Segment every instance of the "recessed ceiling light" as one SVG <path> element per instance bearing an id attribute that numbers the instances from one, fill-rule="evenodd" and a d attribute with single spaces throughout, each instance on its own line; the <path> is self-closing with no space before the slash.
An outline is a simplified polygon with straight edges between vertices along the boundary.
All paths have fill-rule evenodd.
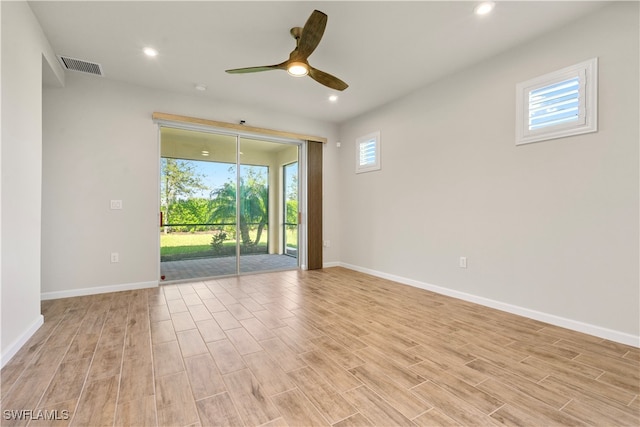
<path id="1" fill-rule="evenodd" d="M 158 51 L 156 49 L 149 47 L 145 47 L 143 50 L 143 51 L 146 55 L 150 57 L 154 57 L 158 55 Z"/>
<path id="2" fill-rule="evenodd" d="M 338 96 L 334 94 L 335 95 L 330 95 L 328 99 L 329 99 L 330 102 L 337 102 L 338 98 Z"/>
<path id="3" fill-rule="evenodd" d="M 206 85 L 202 84 L 197 84 L 194 86 L 196 90 L 201 91 L 206 91 L 207 87 Z"/>
<path id="4" fill-rule="evenodd" d="M 483 2 L 477 5 L 474 9 L 474 13 L 477 15 L 485 15 L 491 12 L 495 7 L 495 2 L 491 1 L 486 1 L 488 2 Z"/>
<path id="5" fill-rule="evenodd" d="M 205 150 L 202 150 L 201 153 L 202 156 L 209 156 L 210 152 L 209 154 L 209 151 Z"/>

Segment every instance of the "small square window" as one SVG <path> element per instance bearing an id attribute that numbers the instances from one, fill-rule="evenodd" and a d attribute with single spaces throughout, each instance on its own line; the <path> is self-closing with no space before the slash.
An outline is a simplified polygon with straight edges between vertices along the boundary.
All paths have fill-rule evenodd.
<path id="1" fill-rule="evenodd" d="M 360 173 L 378 170 L 381 168 L 380 163 L 380 132 L 374 132 L 356 139 L 356 173 Z"/>
<path id="2" fill-rule="evenodd" d="M 516 141 L 517 145 L 597 131 L 597 57 L 589 60 L 525 82 L 518 84 L 516 88 Z"/>

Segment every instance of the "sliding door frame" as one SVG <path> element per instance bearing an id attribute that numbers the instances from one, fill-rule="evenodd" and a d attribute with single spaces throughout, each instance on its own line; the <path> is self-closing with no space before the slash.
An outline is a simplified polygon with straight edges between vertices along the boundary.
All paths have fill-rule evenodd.
<path id="1" fill-rule="evenodd" d="M 236 137 L 236 149 L 237 183 L 240 177 L 239 156 L 239 148 L 240 139 L 244 137 L 263 140 L 267 142 L 273 142 L 298 145 L 299 185 L 299 216 L 301 220 L 299 224 L 299 268 L 304 270 L 322 268 L 322 145 L 327 142 L 325 138 L 251 127 L 188 117 L 171 115 L 163 113 L 153 113 L 153 120 L 158 126 L 158 147 L 161 154 L 161 128 L 165 127 L 232 136 Z M 241 276 L 239 265 L 240 261 L 239 246 L 236 244 L 236 274 Z M 239 224 L 239 209 L 236 209 L 236 224 Z M 313 178 L 309 176 L 309 167 L 313 167 Z M 158 195 L 160 191 L 160 174 L 158 174 Z M 309 213 L 308 206 L 310 202 L 314 213 Z M 158 279 L 160 279 L 161 273 L 159 262 L 158 267 Z M 308 259 L 310 251 L 313 255 L 313 260 Z M 158 236 L 158 254 L 160 249 L 160 240 Z M 313 159 L 313 165 L 309 163 L 309 158 Z M 309 186 L 310 182 L 314 185 L 313 189 Z M 311 148 L 312 155 L 308 156 Z"/>

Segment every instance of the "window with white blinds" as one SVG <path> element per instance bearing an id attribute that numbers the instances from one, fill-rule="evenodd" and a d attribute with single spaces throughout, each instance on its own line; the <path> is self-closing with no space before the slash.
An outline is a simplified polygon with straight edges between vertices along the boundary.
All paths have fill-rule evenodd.
<path id="1" fill-rule="evenodd" d="M 597 57 L 582 63 L 518 84 L 517 89 L 516 144 L 523 144 L 597 131 Z"/>
<path id="2" fill-rule="evenodd" d="M 368 172 L 380 169 L 380 132 L 374 132 L 356 139 L 356 173 Z"/>

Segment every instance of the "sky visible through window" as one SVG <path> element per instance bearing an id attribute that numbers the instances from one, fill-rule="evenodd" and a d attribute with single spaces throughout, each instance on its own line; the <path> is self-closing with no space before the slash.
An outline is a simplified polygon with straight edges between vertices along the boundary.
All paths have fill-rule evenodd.
<path id="1" fill-rule="evenodd" d="M 195 170 L 197 174 L 203 177 L 203 183 L 210 189 L 198 191 L 194 195 L 195 197 L 210 198 L 210 192 L 222 186 L 226 182 L 234 182 L 236 178 L 236 168 L 235 164 L 229 163 L 212 162 L 204 161 L 189 161 L 195 166 Z"/>
<path id="2" fill-rule="evenodd" d="M 192 197 L 199 198 L 210 198 L 210 193 L 215 190 L 221 187 L 227 182 L 235 182 L 236 178 L 236 165 L 233 163 L 226 163 L 206 161 L 184 160 L 195 166 L 195 173 L 201 177 L 203 183 L 209 189 L 195 191 Z M 266 166 L 246 165 L 241 165 L 241 170 L 244 176 L 251 168 L 257 174 L 263 174 L 264 178 L 267 179 L 267 172 L 268 168 Z"/>

